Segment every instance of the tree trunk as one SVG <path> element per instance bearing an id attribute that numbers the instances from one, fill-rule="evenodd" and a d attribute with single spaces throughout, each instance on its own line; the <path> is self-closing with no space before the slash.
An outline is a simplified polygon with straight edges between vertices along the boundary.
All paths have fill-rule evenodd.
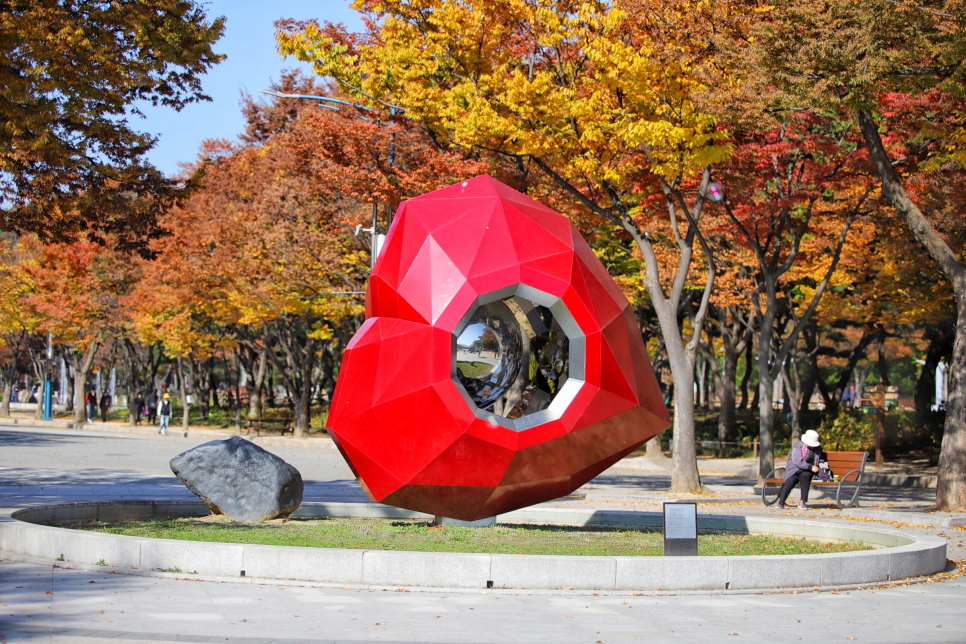
<path id="1" fill-rule="evenodd" d="M 713 350 L 709 345 L 706 352 L 706 359 L 709 365 L 708 376 L 708 396 L 707 401 L 709 411 L 717 405 L 718 410 L 720 413 L 721 395 L 722 385 L 723 365 L 719 365 L 718 361 L 714 354 Z"/>
<path id="2" fill-rule="evenodd" d="M 304 363 L 300 386 L 297 391 L 293 391 L 294 417 L 293 438 L 303 438 L 309 434 L 310 426 L 310 411 L 312 396 L 311 386 L 312 382 L 313 360 L 309 357 Z M 314 356 L 314 349 L 309 347 L 310 356 Z M 309 344 L 314 346 L 314 342 L 310 340 Z"/>
<path id="3" fill-rule="evenodd" d="M 947 372 L 948 396 L 945 402 L 946 417 L 939 459 L 935 509 L 943 511 L 966 511 L 966 383 L 963 378 L 966 374 L 966 276 L 960 276 L 953 284 L 957 302 L 957 314 L 956 329 L 952 355 Z"/>
<path id="4" fill-rule="evenodd" d="M 127 372 L 126 376 L 128 400 L 128 423 L 134 425 L 137 421 L 136 417 L 139 410 L 135 409 L 134 402 L 138 391 L 140 391 L 141 378 L 139 362 L 136 355 L 136 349 L 130 340 L 125 339 L 123 346 L 125 361 L 127 365 Z"/>
<path id="5" fill-rule="evenodd" d="M 268 368 L 268 353 L 271 349 L 271 337 L 265 329 L 260 338 L 247 338 L 238 348 L 236 352 L 240 370 L 244 370 L 246 380 L 248 381 L 245 386 L 248 396 L 248 418 L 260 418 L 262 414 L 262 393 L 265 380 L 265 374 Z M 241 399 L 240 394 L 241 390 L 239 384 L 239 402 Z"/>
<path id="6" fill-rule="evenodd" d="M 249 411 L 249 415 L 254 414 L 255 417 L 259 417 L 262 412 L 262 401 L 264 390 L 265 378 L 269 368 L 268 353 L 271 349 L 266 339 L 266 343 L 262 348 L 259 354 L 254 382 L 254 395 L 250 394 Z"/>
<path id="7" fill-rule="evenodd" d="M 236 431 L 241 431 L 241 406 L 240 389 L 242 381 L 243 367 L 240 359 L 238 359 L 236 353 L 236 369 L 234 374 L 235 376 L 235 395 L 233 398 L 230 396 L 234 403 L 234 407 L 235 427 Z"/>
<path id="8" fill-rule="evenodd" d="M 736 424 L 736 384 L 738 360 L 751 347 L 752 333 L 738 316 L 737 312 L 730 307 L 725 310 L 718 309 L 724 355 L 719 393 L 720 401 L 718 428 L 719 456 L 723 453 L 724 444 L 733 442 L 737 439 Z M 751 370 L 750 353 L 748 353 L 745 376 L 742 385 L 744 390 L 742 403 L 743 407 L 747 407 L 747 386 Z M 729 313 L 732 319 L 729 324 Z"/>
<path id="9" fill-rule="evenodd" d="M 539 155 L 529 157 L 545 174 L 594 213 L 620 226 L 631 236 L 642 253 L 645 265 L 644 280 L 651 303 L 657 315 L 668 355 L 675 393 L 673 469 L 671 492 L 697 492 L 702 489 L 696 461 L 694 437 L 694 358 L 702 333 L 716 271 L 713 252 L 700 231 L 698 224 L 710 181 L 710 167 L 704 168 L 697 197 L 690 209 L 679 189 L 660 179 L 676 244 L 680 253 L 673 282 L 667 295 L 661 281 L 661 268 L 649 235 L 634 222 L 628 204 L 621 202 L 612 190 L 609 210 L 588 197 L 577 187 L 555 171 Z M 707 272 L 699 306 L 692 322 L 691 337 L 686 346 L 678 317 L 694 254 L 696 242 L 705 256 Z M 681 221 L 687 222 L 682 235 Z"/>
<path id="10" fill-rule="evenodd" d="M 20 341 L 15 342 L 8 339 L 7 344 L 10 355 L 9 362 L 5 364 L 2 375 L 4 391 L 2 404 L 0 402 L 0 417 L 9 417 L 11 400 L 14 385 L 14 381 L 17 375 L 17 359 L 20 348 Z"/>
<path id="11" fill-rule="evenodd" d="M 179 387 L 183 411 L 182 416 L 182 428 L 186 433 L 189 428 L 189 420 L 190 406 L 188 402 L 188 391 L 187 380 L 184 373 L 183 364 L 183 360 L 179 357 L 177 360 L 177 364 Z"/>
<path id="12" fill-rule="evenodd" d="M 770 374 L 770 370 L 759 367 L 759 384 L 758 389 L 759 411 L 759 478 L 764 479 L 774 468 L 774 438 L 773 434 L 774 412 L 772 401 L 772 395 L 774 384 L 774 379 Z"/>
<path id="13" fill-rule="evenodd" d="M 3 385 L 3 399 L 0 403 L 0 417 L 10 417 L 10 400 L 13 389 L 11 379 L 4 378 Z"/>
<path id="14" fill-rule="evenodd" d="M 263 341 L 260 345 L 254 344 L 257 350 L 249 346 L 246 350 L 251 351 L 255 358 L 246 367 L 249 379 L 248 394 L 249 398 L 248 407 L 248 418 L 260 418 L 262 413 L 262 398 L 266 373 L 268 368 L 269 354 L 271 347 L 271 339 L 267 332 L 263 335 Z"/>
<path id="15" fill-rule="evenodd" d="M 869 153 L 881 182 L 883 196 L 903 218 L 917 240 L 937 263 L 952 286 L 956 297 L 957 315 L 953 353 L 948 372 L 949 397 L 946 403 L 946 417 L 939 461 L 936 502 L 936 509 L 944 511 L 966 511 L 966 389 L 966 286 L 966 267 L 906 193 L 886 152 L 874 120 L 867 112 L 859 111 L 858 119 Z"/>
<path id="16" fill-rule="evenodd" d="M 302 438 L 308 433 L 310 425 L 310 408 L 312 397 L 312 377 L 314 370 L 317 344 L 315 339 L 308 335 L 312 320 L 293 317 L 281 317 L 273 323 L 275 343 L 282 352 L 284 361 L 275 349 L 271 351 L 270 356 L 282 379 L 289 396 L 291 396 L 294 413 L 293 437 Z"/>
<path id="17" fill-rule="evenodd" d="M 802 392 L 800 380 L 797 371 L 797 365 L 792 361 L 788 361 L 782 365 L 781 377 L 784 384 L 787 399 L 789 403 L 788 407 L 791 415 L 791 441 L 793 443 L 799 440 L 801 435 L 801 424 L 800 420 Z M 790 368 L 788 362 L 792 362 Z"/>
<path id="18" fill-rule="evenodd" d="M 766 274 L 763 281 L 766 301 L 766 310 L 757 312 L 757 326 L 759 331 L 758 348 L 758 393 L 757 397 L 759 413 L 759 479 L 764 479 L 774 468 L 774 419 L 773 398 L 776 378 L 780 375 L 773 367 L 773 355 L 772 344 L 776 321 L 778 304 L 776 278 Z"/>
<path id="19" fill-rule="evenodd" d="M 80 423 L 86 422 L 87 417 L 87 405 L 85 400 L 86 392 L 86 372 L 82 375 L 78 368 L 74 367 L 75 376 L 74 377 L 74 421 Z"/>
<path id="20" fill-rule="evenodd" d="M 699 353 L 696 357 L 696 369 L 697 393 L 698 398 L 697 407 L 707 409 L 707 371 L 708 365 L 704 355 Z"/>
<path id="21" fill-rule="evenodd" d="M 667 346 L 670 367 L 675 384 L 674 409 L 673 421 L 672 476 L 671 493 L 699 492 L 702 488 L 696 461 L 696 454 L 694 420 L 694 353 L 688 351 L 682 343 L 670 341 Z"/>
<path id="22" fill-rule="evenodd" d="M 660 438 L 660 434 L 647 441 L 646 444 L 645 459 L 657 461 L 665 461 L 669 460 L 663 451 Z"/>
<path id="23" fill-rule="evenodd" d="M 696 457 L 694 413 L 694 384 L 695 364 L 715 277 L 715 266 L 711 249 L 704 241 L 697 224 L 710 176 L 710 169 L 706 168 L 703 173 L 699 197 L 688 219 L 688 232 L 684 237 L 678 234 L 676 208 L 678 203 L 687 211 L 681 195 L 666 184 L 662 184 L 680 253 L 674 283 L 668 296 L 660 282 L 660 268 L 649 238 L 627 217 L 622 222 L 624 229 L 633 237 L 645 260 L 645 285 L 659 322 L 674 386 L 674 411 L 673 420 L 671 493 L 694 493 L 702 490 Z M 691 339 L 685 342 L 678 316 L 686 279 L 689 274 L 696 238 L 708 261 L 708 270 L 699 306 L 691 321 Z"/>
<path id="24" fill-rule="evenodd" d="M 733 351 L 729 353 L 726 348 L 720 394 L 720 406 L 718 424 L 719 458 L 723 453 L 724 444 L 734 442 L 736 435 L 736 407 L 735 403 L 736 387 L 737 356 Z"/>
<path id="25" fill-rule="evenodd" d="M 61 359 L 62 374 L 63 374 L 61 395 L 67 411 L 73 413 L 74 411 L 74 398 L 71 392 L 73 389 L 75 379 L 73 371 L 69 364 L 62 354 Z"/>
<path id="26" fill-rule="evenodd" d="M 809 409 L 810 402 L 815 392 L 818 375 L 818 368 L 815 360 L 809 357 L 805 379 L 802 385 L 800 394 L 801 396 L 799 404 L 799 414 L 804 415 Z"/>
<path id="27" fill-rule="evenodd" d="M 292 362 L 297 372 L 294 378 L 284 374 L 286 386 L 292 397 L 294 415 L 293 438 L 303 438 L 309 433 L 310 425 L 310 409 L 312 397 L 312 374 L 314 369 L 315 347 L 315 339 L 307 338 L 304 346 L 296 350 L 295 354 L 298 360 Z"/>
<path id="28" fill-rule="evenodd" d="M 754 345 L 753 338 L 749 338 L 744 354 L 745 356 L 745 369 L 740 386 L 740 390 L 742 394 L 738 408 L 744 410 L 749 409 L 750 404 L 749 393 L 749 386 L 754 365 L 753 354 L 753 347 Z"/>
<path id="29" fill-rule="evenodd" d="M 94 341 L 84 353 L 79 353 L 76 349 L 70 352 L 69 361 L 74 373 L 74 422 L 82 423 L 86 421 L 87 406 L 85 402 L 87 376 L 90 371 L 99 344 Z"/>
<path id="30" fill-rule="evenodd" d="M 212 367 L 208 360 L 197 362 L 190 356 L 185 359 L 187 366 L 188 377 L 190 389 L 197 398 L 195 402 L 198 406 L 198 415 L 200 420 L 205 421 L 209 418 L 209 408 L 210 384 L 212 371 Z"/>

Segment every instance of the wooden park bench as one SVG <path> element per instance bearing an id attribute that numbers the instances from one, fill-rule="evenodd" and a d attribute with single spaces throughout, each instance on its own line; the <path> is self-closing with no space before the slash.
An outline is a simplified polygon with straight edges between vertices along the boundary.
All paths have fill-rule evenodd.
<path id="1" fill-rule="evenodd" d="M 246 434 L 250 435 L 254 431 L 257 436 L 261 436 L 261 432 L 278 432 L 282 435 L 293 432 L 293 425 L 294 419 L 290 417 L 259 417 L 247 419 Z"/>
<path id="2" fill-rule="evenodd" d="M 868 456 L 868 452 L 850 451 L 828 451 L 827 460 L 833 475 L 838 476 L 839 481 L 820 482 L 813 479 L 810 485 L 820 487 L 835 486 L 835 501 L 838 508 L 843 509 L 851 507 L 856 504 L 863 481 L 864 471 Z M 773 469 L 762 483 L 761 491 L 762 501 L 766 506 L 770 506 L 777 502 L 784 479 L 785 466 Z"/>

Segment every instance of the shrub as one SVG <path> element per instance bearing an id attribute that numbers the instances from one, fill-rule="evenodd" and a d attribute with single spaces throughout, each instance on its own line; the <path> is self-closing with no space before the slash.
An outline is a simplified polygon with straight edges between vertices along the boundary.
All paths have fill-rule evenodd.
<path id="1" fill-rule="evenodd" d="M 823 448 L 827 450 L 861 451 L 874 449 L 878 421 L 876 412 L 850 409 L 843 409 L 835 419 L 826 418 L 819 429 Z M 923 422 L 913 410 L 898 408 L 887 411 L 884 417 L 885 429 L 885 450 L 889 453 L 896 454 L 914 451 L 927 451 L 937 448 L 941 439 L 941 428 L 937 432 L 936 422 Z"/>
<path id="2" fill-rule="evenodd" d="M 821 438 L 822 448 L 828 451 L 860 451 L 872 449 L 875 444 L 876 416 L 872 414 L 865 414 L 858 410 L 841 410 L 837 417 L 824 419 L 818 431 Z"/>

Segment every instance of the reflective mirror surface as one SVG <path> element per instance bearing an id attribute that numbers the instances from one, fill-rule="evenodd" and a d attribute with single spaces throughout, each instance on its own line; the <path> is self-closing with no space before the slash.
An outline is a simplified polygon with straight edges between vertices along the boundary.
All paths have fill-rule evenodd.
<path id="1" fill-rule="evenodd" d="M 549 309 L 520 297 L 514 297 L 477 307 L 456 339 L 456 377 L 479 408 L 510 419 L 518 418 L 547 408 L 568 378 L 569 358 L 569 339 Z"/>
<path id="2" fill-rule="evenodd" d="M 457 376 L 476 404 L 485 409 L 503 396 L 518 377 L 522 364 L 523 349 L 521 340 L 522 331 L 514 314 L 504 302 L 496 302 L 479 307 L 457 339 Z"/>

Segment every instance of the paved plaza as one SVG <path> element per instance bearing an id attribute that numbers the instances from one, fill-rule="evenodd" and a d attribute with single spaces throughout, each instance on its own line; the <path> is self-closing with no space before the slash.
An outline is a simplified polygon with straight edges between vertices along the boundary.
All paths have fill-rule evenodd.
<path id="1" fill-rule="evenodd" d="M 465 643 L 540 642 L 760 642 L 797 641 L 905 643 L 966 643 L 966 577 L 914 584 L 847 590 L 827 589 L 786 593 L 577 594 L 566 590 L 528 594 L 497 592 L 374 591 L 301 585 L 243 584 L 120 575 L 60 568 L 51 562 L 4 559 L 0 552 L 0 642 L 76 642 L 137 641 L 168 642 L 404 642 Z M 169 458 L 208 439 L 97 433 L 73 430 L 0 426 L 0 506 L 8 508 L 55 502 L 120 499 L 194 499 L 168 470 Z M 656 511 L 668 496 L 667 472 L 613 468 L 569 497 L 545 506 Z M 306 482 L 305 501 L 362 501 L 366 499 L 337 450 L 272 446 L 268 448 L 298 468 Z M 714 492 L 698 510 L 707 513 L 802 515 L 801 511 L 765 509 L 752 493 L 753 480 L 728 475 L 723 464 L 708 464 L 702 478 Z M 930 502 L 932 490 L 874 487 L 863 495 L 862 521 L 904 513 L 914 525 L 917 510 Z M 966 528 L 906 528 L 948 538 L 948 557 L 959 560 L 966 556 Z M 806 516 L 843 516 L 828 502 L 818 498 Z"/>

